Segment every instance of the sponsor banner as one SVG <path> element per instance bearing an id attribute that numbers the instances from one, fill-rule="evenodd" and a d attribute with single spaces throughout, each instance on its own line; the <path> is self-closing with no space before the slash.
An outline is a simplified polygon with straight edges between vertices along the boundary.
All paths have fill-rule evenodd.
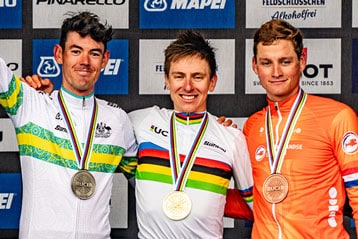
<path id="1" fill-rule="evenodd" d="M 358 0 L 352 0 L 352 27 L 354 28 L 358 28 Z"/>
<path id="2" fill-rule="evenodd" d="M 170 29 L 187 28 L 222 29 L 235 28 L 235 0 L 140 0 L 139 3 L 140 16 L 139 23 L 141 29 Z"/>
<path id="3" fill-rule="evenodd" d="M 304 45 L 307 56 L 307 64 L 300 81 L 302 87 L 306 92 L 316 94 L 341 94 L 341 39 L 304 39 Z M 261 85 L 257 76 L 253 71 L 251 64 L 253 53 L 253 39 L 246 39 L 246 56 L 245 63 L 246 61 L 245 74 L 245 94 L 264 94 L 265 92 Z"/>
<path id="4" fill-rule="evenodd" d="M 174 40 L 152 40 L 142 39 L 139 43 L 139 94 L 169 94 L 169 90 L 165 90 L 164 77 L 164 49 Z M 218 68 L 217 74 L 218 76 L 218 81 L 213 94 L 235 94 L 235 39 L 213 39 L 209 40 L 216 51 L 215 51 Z"/>
<path id="5" fill-rule="evenodd" d="M 19 229 L 19 225 L 21 206 L 22 190 L 21 173 L 0 173 L 0 229 Z"/>
<path id="6" fill-rule="evenodd" d="M 89 11 L 94 13 L 99 16 L 102 22 L 108 22 L 113 28 L 118 29 L 129 29 L 129 0 L 74 0 L 70 1 L 60 0 L 34 0 L 32 4 L 33 10 L 33 28 L 52 28 L 56 29 L 61 28 L 62 22 L 64 19 L 68 17 L 67 12 Z"/>
<path id="7" fill-rule="evenodd" d="M 0 118 L 0 152 L 18 152 L 18 146 L 15 131 L 14 127 L 11 120 L 8 118 Z"/>
<path id="8" fill-rule="evenodd" d="M 352 42 L 352 93 L 358 93 L 358 39 L 353 39 Z"/>
<path id="9" fill-rule="evenodd" d="M 0 0 L 0 29 L 21 29 L 22 27 L 22 0 Z"/>
<path id="10" fill-rule="evenodd" d="M 337 28 L 341 27 L 342 1 L 340 0 L 329 1 L 323 0 L 246 0 L 246 28 L 258 28 L 265 22 L 271 19 L 280 19 L 288 21 L 295 26 L 301 28 Z"/>
<path id="11" fill-rule="evenodd" d="M 112 228 L 128 228 L 128 182 L 125 176 L 121 173 L 115 173 L 113 179 L 112 193 L 111 197 L 110 206 L 110 212 L 109 219 L 111 227 Z"/>
<path id="12" fill-rule="evenodd" d="M 128 94 L 128 40 L 117 40 L 115 39 L 110 41 L 107 45 L 110 52 L 110 59 L 105 68 L 103 69 L 99 80 L 96 84 L 95 93 L 104 95 L 121 94 Z M 55 83 L 55 89 L 59 89 L 61 85 L 62 79 L 61 66 L 55 60 L 53 54 L 53 49 L 54 45 L 59 43 L 59 40 L 49 39 L 35 39 L 33 42 L 33 68 L 34 74 L 37 74 L 43 78 L 49 78 Z"/>
<path id="13" fill-rule="evenodd" d="M 3 58 L 9 68 L 18 76 L 22 76 L 22 40 L 15 40 L 9 39 L 7 40 L 0 40 L 0 57 Z"/>

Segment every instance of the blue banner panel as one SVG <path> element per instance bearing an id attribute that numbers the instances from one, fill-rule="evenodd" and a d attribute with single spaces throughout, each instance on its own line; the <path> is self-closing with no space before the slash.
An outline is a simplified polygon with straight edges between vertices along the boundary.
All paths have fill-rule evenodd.
<path id="1" fill-rule="evenodd" d="M 20 0 L 0 0 L 0 29 L 21 29 L 22 27 L 22 1 Z"/>
<path id="2" fill-rule="evenodd" d="M 96 83 L 95 94 L 107 95 L 122 94 L 128 94 L 128 40 L 111 40 L 107 45 L 110 52 L 110 59 L 106 66 L 102 71 L 99 81 Z M 49 78 L 55 83 L 55 89 L 59 89 L 61 85 L 62 79 L 61 66 L 55 60 L 53 54 L 53 49 L 54 45 L 59 43 L 59 40 L 51 39 L 35 39 L 33 42 L 33 73 L 37 74 L 43 78 Z"/>
<path id="3" fill-rule="evenodd" d="M 140 0 L 140 4 L 139 8 L 140 12 L 140 29 L 184 29 L 189 28 L 193 29 L 197 28 L 206 29 L 230 29 L 235 28 L 235 0 Z"/>
<path id="4" fill-rule="evenodd" d="M 22 188 L 21 173 L 0 173 L 0 229 L 19 229 L 19 223 L 21 208 L 22 192 Z"/>
<path id="5" fill-rule="evenodd" d="M 353 39 L 352 42 L 352 93 L 358 93 L 358 39 Z"/>

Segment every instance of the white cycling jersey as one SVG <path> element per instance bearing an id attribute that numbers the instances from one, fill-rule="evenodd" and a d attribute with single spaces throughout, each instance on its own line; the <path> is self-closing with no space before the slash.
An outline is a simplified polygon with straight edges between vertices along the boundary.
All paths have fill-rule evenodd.
<path id="1" fill-rule="evenodd" d="M 126 113 L 116 105 L 97 98 L 98 112 L 90 160 L 86 164 L 84 168 L 92 173 L 96 181 L 96 189 L 94 194 L 90 199 L 82 200 L 75 196 L 71 188 L 71 178 L 79 169 L 79 165 L 75 157 L 68 131 L 59 106 L 58 91 L 54 91 L 50 96 L 42 92 L 38 92 L 21 82 L 6 66 L 4 61 L 0 58 L 0 103 L 11 119 L 15 127 L 19 148 L 23 186 L 23 195 L 20 225 L 20 238 L 27 239 L 63 239 L 67 238 L 76 239 L 109 239 L 111 228 L 109 222 L 110 200 L 113 174 L 118 166 L 126 173 L 133 174 L 136 166 L 136 156 L 137 146 L 130 121 Z M 94 95 L 82 98 L 77 97 L 61 89 L 79 141 L 82 145 L 86 142 L 94 101 Z"/>
<path id="2" fill-rule="evenodd" d="M 217 239 L 223 237 L 223 218 L 226 199 L 226 191 L 233 175 L 239 190 L 247 202 L 251 205 L 252 197 L 252 180 L 251 169 L 248 152 L 244 136 L 240 130 L 218 124 L 214 115 L 208 114 L 208 125 L 196 155 L 194 164 L 189 174 L 184 190 L 192 202 L 191 213 L 184 220 L 172 220 L 164 214 L 163 207 L 164 198 L 174 190 L 169 152 L 170 146 L 170 128 L 171 116 L 174 111 L 155 107 L 145 109 L 134 111 L 129 113 L 135 132 L 139 146 L 138 155 L 138 165 L 136 173 L 136 208 L 139 231 L 138 238 L 155 239 L 182 239 L 189 238 Z M 189 116 L 176 112 L 176 138 L 177 148 L 182 160 L 189 151 L 200 125 L 203 114 L 193 114 Z"/>

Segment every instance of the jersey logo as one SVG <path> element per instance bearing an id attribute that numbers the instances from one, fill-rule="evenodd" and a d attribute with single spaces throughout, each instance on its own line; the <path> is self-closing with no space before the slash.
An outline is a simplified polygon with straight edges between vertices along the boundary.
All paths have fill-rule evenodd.
<path id="1" fill-rule="evenodd" d="M 264 146 L 260 145 L 256 150 L 255 153 L 255 157 L 256 161 L 260 161 L 264 158 L 266 154 L 266 150 Z"/>
<path id="2" fill-rule="evenodd" d="M 342 141 L 342 145 L 343 151 L 347 154 L 356 154 L 358 151 L 358 137 L 356 133 L 354 132 L 347 132 L 344 136 Z"/>
<path id="3" fill-rule="evenodd" d="M 106 138 L 110 137 L 112 133 L 111 134 L 111 130 L 112 130 L 110 126 L 108 126 L 104 123 L 103 122 L 99 122 L 96 126 L 96 134 L 95 136 L 97 137 Z"/>

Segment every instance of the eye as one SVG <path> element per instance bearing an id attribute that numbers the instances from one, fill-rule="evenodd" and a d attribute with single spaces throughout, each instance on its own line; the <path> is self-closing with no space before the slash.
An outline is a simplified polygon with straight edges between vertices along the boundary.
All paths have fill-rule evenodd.
<path id="1" fill-rule="evenodd" d="M 268 66 L 272 63 L 269 61 L 260 61 L 260 65 L 267 66 Z"/>
<path id="2" fill-rule="evenodd" d="M 200 81 L 204 79 L 204 76 L 200 75 L 196 75 L 192 78 L 196 81 Z"/>
<path id="3" fill-rule="evenodd" d="M 71 53 L 74 55 L 79 55 L 80 54 L 80 50 L 76 49 L 72 49 L 74 50 L 71 50 Z"/>
<path id="4" fill-rule="evenodd" d="M 174 74 L 172 75 L 173 79 L 178 79 L 179 80 L 184 78 L 184 76 L 180 74 Z"/>
<path id="5" fill-rule="evenodd" d="M 90 53 L 92 57 L 96 57 L 96 58 L 101 56 L 101 53 L 99 52 L 92 52 Z"/>

